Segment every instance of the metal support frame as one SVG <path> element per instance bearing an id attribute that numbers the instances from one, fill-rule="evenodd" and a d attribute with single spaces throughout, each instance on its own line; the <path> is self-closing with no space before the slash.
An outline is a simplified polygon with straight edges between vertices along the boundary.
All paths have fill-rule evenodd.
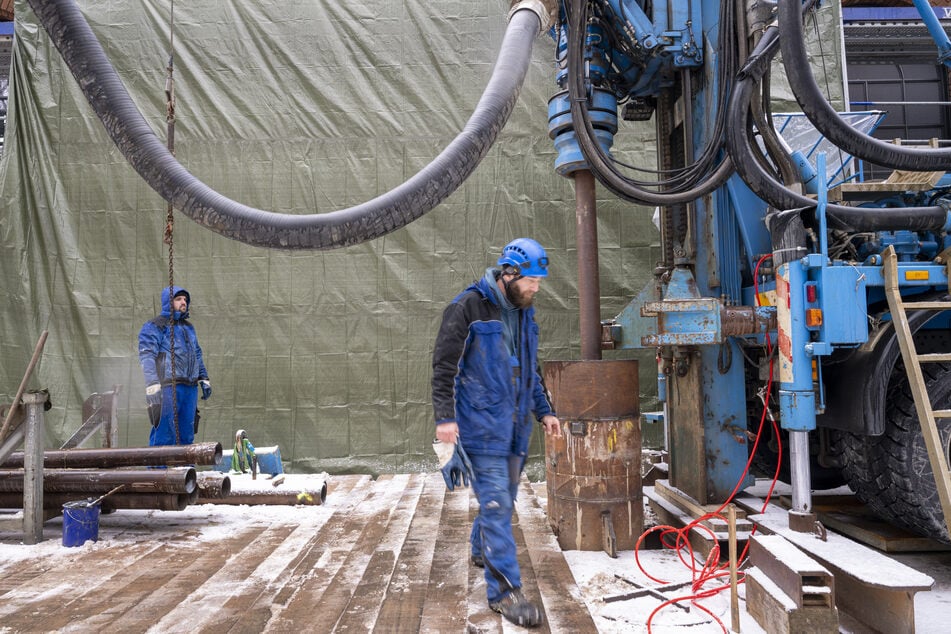
<path id="1" fill-rule="evenodd" d="M 59 449 L 72 449 L 79 446 L 91 437 L 97 430 L 102 429 L 102 448 L 113 448 L 118 446 L 118 427 L 117 423 L 118 397 L 121 385 L 114 385 L 112 391 L 91 394 L 83 403 L 83 423 Z"/>
<path id="2" fill-rule="evenodd" d="M 43 524 L 44 520 L 43 499 L 44 486 L 43 479 L 43 461 L 45 428 L 43 411 L 48 398 L 48 393 L 44 391 L 26 393 L 22 398 L 26 411 L 26 417 L 24 447 L 23 515 L 23 525 L 24 543 L 30 545 L 43 541 Z"/>

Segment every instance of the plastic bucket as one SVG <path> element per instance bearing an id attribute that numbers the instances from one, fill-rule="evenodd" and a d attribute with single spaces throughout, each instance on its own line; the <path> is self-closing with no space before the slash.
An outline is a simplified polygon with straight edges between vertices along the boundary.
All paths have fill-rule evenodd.
<path id="1" fill-rule="evenodd" d="M 70 547 L 82 546 L 87 540 L 98 541 L 99 520 L 100 512 L 100 504 L 95 503 L 91 501 L 79 501 L 64 503 L 63 508 L 63 533 L 62 542 L 63 546 Z"/>

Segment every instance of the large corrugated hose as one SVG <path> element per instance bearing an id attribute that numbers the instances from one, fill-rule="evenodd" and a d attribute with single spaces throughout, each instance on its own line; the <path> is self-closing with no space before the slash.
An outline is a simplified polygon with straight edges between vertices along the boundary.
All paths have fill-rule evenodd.
<path id="1" fill-rule="evenodd" d="M 162 197 L 195 222 L 222 235 L 255 246 L 286 249 L 331 249 L 357 244 L 394 231 L 421 217 L 454 192 L 472 173 L 492 146 L 514 107 L 531 61 L 533 43 L 542 23 L 534 10 L 515 10 L 510 19 L 492 75 L 474 111 L 464 128 L 433 161 L 397 188 L 359 205 L 334 212 L 305 214 L 280 214 L 243 205 L 218 193 L 194 177 L 166 149 L 139 112 L 74 0 L 27 0 L 114 143 L 141 177 Z"/>

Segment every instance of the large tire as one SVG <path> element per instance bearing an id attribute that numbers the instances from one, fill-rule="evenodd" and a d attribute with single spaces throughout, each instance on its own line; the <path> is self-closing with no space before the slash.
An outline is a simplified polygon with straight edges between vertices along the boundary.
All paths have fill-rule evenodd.
<path id="1" fill-rule="evenodd" d="M 900 362 L 890 379 L 885 416 L 885 432 L 882 436 L 872 437 L 843 433 L 839 434 L 838 443 L 844 462 L 843 472 L 855 493 L 875 514 L 896 525 L 918 534 L 951 543 L 941 506 L 933 473 L 904 367 Z M 922 369 L 933 409 L 951 409 L 951 364 L 923 364 Z M 951 419 L 937 419 L 941 448 L 947 460 L 951 443 Z"/>

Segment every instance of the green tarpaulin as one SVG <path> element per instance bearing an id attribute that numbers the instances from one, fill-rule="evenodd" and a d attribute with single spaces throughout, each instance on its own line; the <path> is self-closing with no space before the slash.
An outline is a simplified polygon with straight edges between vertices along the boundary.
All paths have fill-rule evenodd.
<path id="1" fill-rule="evenodd" d="M 554 42 L 540 34 L 529 75 L 509 124 L 474 175 L 444 203 L 408 227 L 362 245 L 326 252 L 285 252 L 252 247 L 223 238 L 177 214 L 174 226 L 174 281 L 191 292 L 193 316 L 215 393 L 202 407 L 198 440 L 228 442 L 241 427 L 256 445 L 279 445 L 291 471 L 406 471 L 432 467 L 431 350 L 442 309 L 452 297 L 493 263 L 501 247 L 515 236 L 533 236 L 548 249 L 552 272 L 537 300 L 543 359 L 579 359 L 574 193 L 571 182 L 553 173 L 555 153 L 547 133 L 547 102 L 554 92 Z M 215 190 L 253 207 L 288 213 L 316 213 L 346 208 L 388 191 L 427 164 L 462 129 L 491 72 L 505 27 L 508 2 L 498 0 L 326 2 L 322 0 L 222 0 L 109 2 L 78 2 L 133 99 L 160 138 L 165 138 L 165 84 L 169 50 L 174 50 L 176 111 L 175 154 L 184 166 Z M 169 280 L 168 252 L 163 240 L 167 204 L 138 178 L 111 142 L 26 2 L 18 0 L 6 145 L 0 169 L 0 307 L 0 392 L 9 403 L 42 330 L 51 333 L 31 387 L 49 388 L 53 406 L 46 416 L 50 446 L 57 446 L 81 424 L 83 398 L 121 385 L 120 443 L 146 445 L 149 426 L 136 347 L 138 329 L 159 310 L 159 293 Z M 601 315 L 612 318 L 647 284 L 659 252 L 650 209 L 634 207 L 599 189 Z M 642 124 L 641 140 L 619 142 L 619 158 L 647 166 L 653 162 L 653 123 Z M 655 390 L 653 353 L 641 353 L 641 393 L 646 404 Z M 631 357 L 634 353 L 607 353 L 606 358 Z"/>

